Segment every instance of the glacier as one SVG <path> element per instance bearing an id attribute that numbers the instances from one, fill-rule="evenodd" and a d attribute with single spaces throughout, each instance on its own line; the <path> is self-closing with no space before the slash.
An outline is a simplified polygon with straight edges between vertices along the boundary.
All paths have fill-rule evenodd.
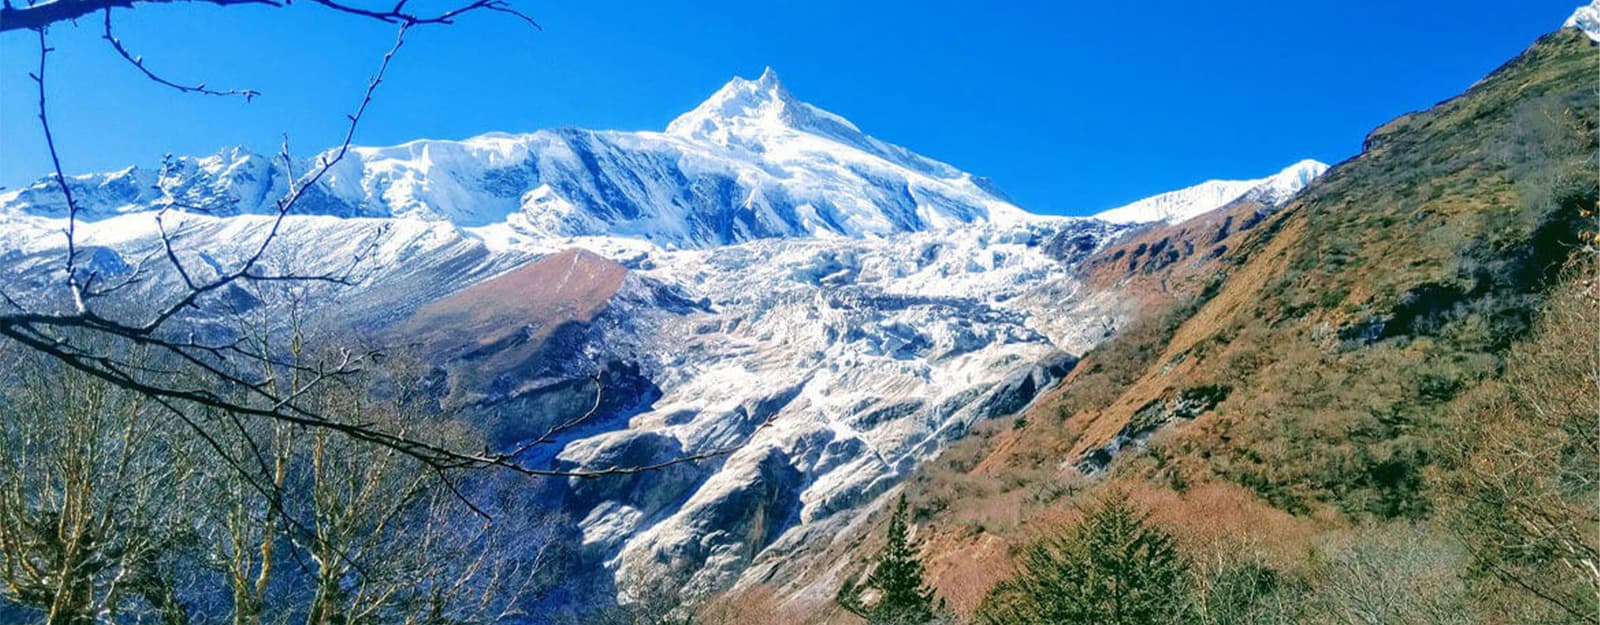
<path id="1" fill-rule="evenodd" d="M 1258 181 L 1214 181 L 1086 218 L 1036 216 L 1016 206 L 989 181 L 866 135 L 847 119 L 793 98 L 770 69 L 754 80 L 735 78 L 659 133 L 559 129 L 354 148 L 287 218 L 268 262 L 308 273 L 327 272 L 364 257 L 355 285 L 325 294 L 331 320 L 373 337 L 427 334 L 435 365 L 463 390 L 466 404 L 507 443 L 573 416 L 589 399 L 584 381 L 599 375 L 607 413 L 541 460 L 569 468 L 641 463 L 735 445 L 728 456 L 645 474 L 550 485 L 550 503 L 568 512 L 583 565 L 605 571 L 620 587 L 667 569 L 689 594 L 712 592 L 770 573 L 780 554 L 830 539 L 878 502 L 905 476 L 983 420 L 1017 412 L 1066 374 L 1081 355 L 1134 316 L 1137 304 L 1110 291 L 1090 291 L 1074 273 L 1075 262 L 1151 223 L 1180 221 L 1249 195 L 1270 204 L 1285 202 L 1327 167 L 1307 160 Z M 265 235 L 288 179 L 318 159 L 268 157 L 238 149 L 68 179 L 82 203 L 80 246 L 105 273 L 151 273 L 125 296 L 132 302 L 179 283 L 141 261 L 161 251 L 154 215 L 166 207 L 176 248 L 210 265 L 237 262 Z M 0 263 L 9 291 L 45 293 L 59 269 L 65 206 L 51 180 L 0 194 Z M 470 311 L 488 305 L 505 309 L 438 332 L 436 310 Z M 556 311 L 520 304 L 536 297 L 575 298 Z M 537 346 L 501 339 L 538 336 Z"/>

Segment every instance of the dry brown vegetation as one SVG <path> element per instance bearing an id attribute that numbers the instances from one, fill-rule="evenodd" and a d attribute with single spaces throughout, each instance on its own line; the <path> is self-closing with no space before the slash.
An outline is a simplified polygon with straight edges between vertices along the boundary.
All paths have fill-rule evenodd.
<path id="1" fill-rule="evenodd" d="M 988 586 L 1006 576 L 1014 549 L 1076 524 L 1078 502 L 1113 483 L 1173 534 L 1194 562 L 1200 622 L 1395 623 L 1593 623 L 1600 613 L 1600 521 L 1595 513 L 1600 457 L 1600 374 L 1592 251 L 1597 189 L 1600 68 L 1593 43 L 1571 29 L 1550 35 L 1460 97 L 1386 124 L 1369 137 L 1365 154 L 1335 168 L 1292 205 L 1231 236 L 1228 250 L 1210 259 L 1197 253 L 1154 265 L 1130 263 L 1131 249 L 1157 241 L 1200 241 L 1216 221 L 1152 229 L 1088 262 L 1089 279 L 1104 287 L 1132 288 L 1146 297 L 1142 317 L 1084 358 L 1076 370 L 1014 423 L 988 423 L 915 475 L 906 487 L 917 510 L 932 580 L 954 609 L 969 616 Z M 1114 439 L 1125 443 L 1101 474 L 1083 476 L 1084 460 Z M 1192 416 L 1170 408 L 1197 394 L 1211 398 Z"/>

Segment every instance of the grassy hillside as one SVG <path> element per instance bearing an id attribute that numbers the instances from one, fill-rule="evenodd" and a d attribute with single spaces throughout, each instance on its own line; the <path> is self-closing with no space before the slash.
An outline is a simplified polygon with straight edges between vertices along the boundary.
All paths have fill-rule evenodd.
<path id="1" fill-rule="evenodd" d="M 1596 192 L 1597 62 L 1593 44 L 1570 29 L 1551 35 L 1464 95 L 1427 111 L 1401 117 L 1371 133 L 1363 155 L 1338 167 L 1241 250 L 1222 287 L 1177 328 L 1158 362 L 1135 384 L 1128 401 L 1204 387 L 1231 391 L 1193 431 L 1164 445 L 1171 454 L 1202 461 L 1173 471 L 1215 476 L 1249 488 L 1277 507 L 1298 514 L 1328 505 L 1351 517 L 1421 516 L 1429 510 L 1422 472 L 1434 457 L 1431 441 L 1456 396 L 1503 373 L 1505 349 L 1528 334 L 1545 295 L 1591 221 Z"/>
<path id="2" fill-rule="evenodd" d="M 1147 303 L 1143 318 L 1085 358 L 1065 384 L 1013 422 L 991 424 L 920 473 L 909 486 L 932 579 L 959 614 L 974 610 L 987 587 L 1005 575 L 1013 549 L 1076 522 L 1078 503 L 1113 484 L 1173 531 L 1196 563 L 1231 561 L 1243 554 L 1314 589 L 1339 577 L 1329 563 L 1379 564 L 1364 580 L 1429 578 L 1425 592 L 1472 604 L 1442 611 L 1472 622 L 1583 622 L 1550 601 L 1516 595 L 1515 582 L 1531 581 L 1581 607 L 1586 586 L 1541 566 L 1593 548 L 1594 516 L 1577 513 L 1567 521 L 1583 538 L 1554 543 L 1538 553 L 1485 554 L 1480 542 L 1458 539 L 1475 531 L 1516 534 L 1512 503 L 1488 505 L 1496 474 L 1475 459 L 1495 456 L 1485 437 L 1519 420 L 1519 375 L 1568 391 L 1559 412 L 1525 434 L 1561 452 L 1528 478 L 1555 502 L 1594 501 L 1595 485 L 1579 477 L 1598 452 L 1582 444 L 1596 433 L 1573 424 L 1594 422 L 1594 379 L 1582 356 L 1558 368 L 1532 355 L 1567 347 L 1594 357 L 1593 323 L 1550 323 L 1592 306 L 1593 264 L 1581 250 L 1592 236 L 1597 196 L 1600 54 L 1586 36 L 1567 28 L 1547 36 L 1459 97 L 1393 120 L 1371 133 L 1361 155 L 1333 168 L 1290 207 L 1269 215 L 1238 205 L 1216 216 L 1142 234 L 1086 263 L 1090 282 L 1139 294 Z M 834 545 L 860 567 L 878 528 Z M 1508 567 L 1557 577 L 1512 579 L 1495 571 Z M 1369 555 L 1394 552 L 1393 563 Z"/>

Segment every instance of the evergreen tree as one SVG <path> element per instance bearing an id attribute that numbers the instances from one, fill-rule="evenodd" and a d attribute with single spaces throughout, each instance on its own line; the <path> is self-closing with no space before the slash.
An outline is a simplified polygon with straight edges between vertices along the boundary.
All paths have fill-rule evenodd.
<path id="1" fill-rule="evenodd" d="M 998 585 L 985 598 L 978 611 L 978 622 L 988 625 L 1153 625 L 1184 622 L 1188 565 L 1170 535 L 1150 525 L 1146 515 L 1134 510 L 1121 495 L 1112 494 L 1088 511 L 1082 522 L 1065 536 L 1032 545 L 1021 553 L 1018 575 Z"/>
<path id="2" fill-rule="evenodd" d="M 902 495 L 890 520 L 886 543 L 878 555 L 875 567 L 861 587 L 849 581 L 839 592 L 838 601 L 845 609 L 865 617 L 869 625 L 921 625 L 932 623 L 942 610 L 942 602 L 936 602 L 933 591 L 925 583 L 923 566 L 916 553 L 916 547 L 909 539 L 906 498 Z M 877 591 L 877 599 L 870 607 L 863 605 L 861 599 L 862 590 L 868 588 Z"/>

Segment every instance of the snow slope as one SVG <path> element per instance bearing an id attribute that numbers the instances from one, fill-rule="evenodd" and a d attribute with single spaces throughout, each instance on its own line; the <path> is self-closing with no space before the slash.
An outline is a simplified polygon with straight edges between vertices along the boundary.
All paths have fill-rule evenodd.
<path id="1" fill-rule="evenodd" d="M 543 414 L 538 389 L 552 386 L 551 375 L 577 379 L 612 362 L 635 367 L 657 394 L 647 405 L 606 418 L 608 426 L 578 433 L 552 458 L 556 465 L 593 468 L 658 462 L 687 453 L 747 443 L 726 458 L 635 476 L 570 482 L 563 497 L 586 558 L 624 581 L 646 576 L 665 562 L 688 571 L 682 583 L 694 593 L 730 586 L 763 549 L 789 549 L 826 537 L 980 420 L 1012 414 L 1065 374 L 1075 358 L 1126 320 L 1117 300 L 1088 293 L 1056 250 L 1095 251 L 1124 229 L 1093 220 L 1047 220 L 1014 224 L 972 224 L 952 229 L 863 238 L 775 238 L 701 249 L 675 249 L 634 238 L 610 236 L 485 243 L 485 231 L 414 219 L 296 216 L 287 221 L 270 262 L 310 273 L 332 272 L 373 244 L 370 268 L 356 285 L 337 291 L 338 315 L 370 327 L 408 328 L 407 342 L 426 336 L 408 323 L 411 311 L 448 297 L 471 311 L 475 289 L 516 276 L 529 259 L 560 259 L 576 247 L 625 266 L 627 275 L 598 315 L 572 314 L 587 319 L 575 349 L 557 354 L 558 363 L 529 362 L 520 343 L 484 361 L 529 365 L 533 378 L 480 386 L 482 401 L 512 420 Z M 59 264 L 60 219 L 29 217 L 7 221 L 0 242 L 17 251 L 0 260 L 0 267 L 30 291 L 48 290 Z M 271 220 L 267 216 L 189 216 L 177 230 L 177 249 L 204 249 L 206 260 L 189 256 L 191 266 L 228 265 L 247 254 Z M 83 225 L 83 243 L 101 267 L 133 268 L 162 249 L 149 214 L 131 214 Z M 176 289 L 174 276 L 159 273 L 139 289 Z M 541 290 L 537 284 L 493 294 L 508 302 Z M 514 316 L 498 327 L 519 328 L 515 306 L 502 303 L 496 312 Z M 480 353 L 485 345 L 469 334 L 463 340 Z M 142 290 L 127 293 L 131 300 L 148 299 Z M 440 357 L 458 352 L 440 345 Z"/>
<path id="2" fill-rule="evenodd" d="M 1212 180 L 1186 188 L 1161 194 L 1096 214 L 1094 219 L 1121 224 L 1159 222 L 1175 224 L 1215 210 L 1247 195 L 1257 195 L 1270 204 L 1286 201 L 1324 172 L 1329 166 L 1314 160 L 1302 160 L 1269 177 L 1251 180 Z"/>
<path id="3" fill-rule="evenodd" d="M 643 450 L 716 449 L 756 436 L 706 475 L 657 482 L 642 491 L 627 483 L 582 484 L 587 499 L 602 500 L 583 519 L 584 544 L 605 554 L 624 576 L 658 562 L 690 563 L 689 588 L 706 591 L 731 584 L 756 554 L 766 548 L 823 536 L 982 419 L 1010 414 L 1062 376 L 1076 354 L 1101 340 L 1115 313 L 1092 304 L 1069 268 L 1046 252 L 1045 239 L 1067 233 L 1106 242 L 1119 230 L 1087 220 L 1043 225 L 982 225 L 877 239 L 823 240 L 766 240 L 706 250 L 649 250 L 634 256 L 598 241 L 579 243 L 625 262 L 641 280 L 674 285 L 703 307 L 678 314 L 647 303 L 652 298 L 623 296 L 614 311 L 634 326 L 626 347 L 612 343 L 608 349 L 630 352 L 663 394 L 648 409 L 631 417 L 627 427 L 574 441 L 560 458 L 579 466 L 602 466 Z"/>
<path id="4" fill-rule="evenodd" d="M 1578 28 L 1588 35 L 1591 40 L 1600 42 L 1600 0 L 1595 0 L 1589 4 L 1578 8 L 1564 23 L 1564 27 L 1573 27 Z"/>
<path id="5" fill-rule="evenodd" d="M 613 235 L 639 238 L 674 247 L 705 247 L 773 237 L 878 236 L 980 222 L 1011 222 L 1030 218 L 979 179 L 954 168 L 866 136 L 843 118 L 792 99 L 770 70 L 757 81 L 736 78 L 700 106 L 671 123 L 666 133 L 556 129 L 518 135 L 489 134 L 461 141 L 415 141 L 391 147 L 357 147 L 329 173 L 317 191 L 296 208 L 301 213 L 347 217 L 404 217 L 470 227 L 503 224 L 512 234 L 526 238 Z M 137 168 L 73 178 L 90 220 L 152 209 L 168 197 L 212 215 L 268 214 L 287 186 L 285 164 L 238 148 L 205 157 L 172 159 L 168 168 Z M 64 216 L 65 204 L 52 184 L 44 181 L 0 195 L 0 210 L 43 216 Z M 297 163 L 292 171 L 305 172 L 313 159 Z"/>

